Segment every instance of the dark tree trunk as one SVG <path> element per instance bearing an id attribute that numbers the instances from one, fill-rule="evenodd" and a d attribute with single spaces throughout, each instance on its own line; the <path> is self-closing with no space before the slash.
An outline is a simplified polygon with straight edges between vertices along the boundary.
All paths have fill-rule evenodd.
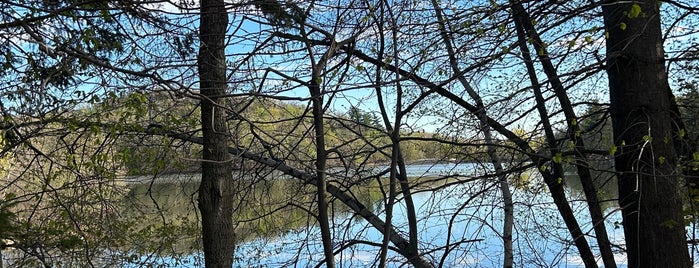
<path id="1" fill-rule="evenodd" d="M 530 51 L 525 40 L 528 40 L 525 30 L 525 24 L 531 24 L 531 20 L 519 3 L 513 3 L 514 22 L 519 41 L 519 45 L 531 84 L 537 105 L 536 106 L 540 116 L 551 155 L 555 155 L 560 152 L 557 147 L 557 143 L 553 128 L 550 122 L 545 99 L 543 95 Z M 565 192 L 559 182 L 548 183 L 556 178 L 563 178 L 564 174 L 562 164 L 552 160 L 550 171 L 546 170 L 541 172 L 542 176 L 547 179 L 547 184 L 555 201 L 557 197 L 561 200 L 556 203 L 570 233 L 573 238 L 580 255 L 586 267 L 597 267 L 596 259 L 569 205 L 563 206 L 562 201 L 565 201 Z M 592 204 L 598 207 L 598 203 Z M 608 267 L 615 267 L 613 264 Z M 570 211 L 565 214 L 564 211 Z"/>
<path id="2" fill-rule="evenodd" d="M 202 224 L 203 244 L 206 267 L 232 267 L 234 248 L 234 236 L 232 212 L 232 167 L 227 145 L 228 133 L 223 102 L 227 86 L 226 79 L 225 44 L 224 44 L 228 18 L 223 0 L 202 0 L 201 4 L 200 35 L 200 48 L 198 58 L 198 68 L 200 81 L 203 142 L 202 176 L 198 194 L 199 207 L 202 217 Z"/>
<path id="3" fill-rule="evenodd" d="M 574 142 L 574 150 L 578 163 L 576 167 L 586 199 L 600 253 L 605 268 L 617 268 L 604 221 L 604 215 L 597 195 L 599 190 L 594 185 L 590 170 L 586 167 L 587 157 L 583 152 L 586 148 L 583 139 L 578 135 L 579 127 L 573 106 L 568 96 L 558 73 L 537 30 L 535 29 L 531 19 L 521 2 L 511 1 L 514 19 L 525 63 L 534 89 L 537 106 L 543 122 L 549 147 L 552 148 L 552 155 L 558 154 L 557 142 L 550 124 L 546 106 L 529 51 L 526 45 L 526 40 L 531 40 L 535 50 L 541 52 L 537 54 L 545 73 L 549 80 L 565 116 L 568 128 L 567 135 L 570 140 Z M 591 267 L 592 263 L 597 261 L 593 258 L 587 258 L 587 265 Z"/>
<path id="4" fill-rule="evenodd" d="M 615 142 L 618 147 L 615 161 L 619 184 L 619 202 L 622 209 L 629 267 L 691 267 L 689 257 L 683 220 L 681 213 L 682 205 L 679 194 L 678 169 L 676 165 L 676 153 L 672 140 L 672 114 L 667 90 L 668 84 L 665 68 L 658 1 L 618 1 L 603 7 L 604 21 L 609 35 L 607 39 L 607 70 L 610 86 L 611 112 Z"/>
<path id="5" fill-rule="evenodd" d="M 332 236 L 329 225 L 331 220 L 328 212 L 327 187 L 326 170 L 327 154 L 324 137 L 325 133 L 324 124 L 323 98 L 321 92 L 320 85 L 317 81 L 321 80 L 320 70 L 314 70 L 312 80 L 309 85 L 309 90 L 312 97 L 313 122 L 315 132 L 316 154 L 316 166 L 318 214 L 318 223 L 320 227 L 322 239 L 326 267 L 331 268 L 335 267 L 334 256 L 332 241 Z"/>

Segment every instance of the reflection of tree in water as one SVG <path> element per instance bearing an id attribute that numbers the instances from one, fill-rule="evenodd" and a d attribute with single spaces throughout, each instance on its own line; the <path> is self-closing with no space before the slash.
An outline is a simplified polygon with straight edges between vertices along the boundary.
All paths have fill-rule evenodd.
<path id="1" fill-rule="evenodd" d="M 308 215 L 316 209 L 313 201 L 314 189 L 312 185 L 302 185 L 296 180 L 269 172 L 251 176 L 242 176 L 236 181 L 237 187 L 235 210 L 236 239 L 240 245 L 259 239 L 265 240 L 316 225 L 315 219 Z M 135 227 L 143 232 L 164 232 L 170 234 L 173 243 L 172 254 L 176 256 L 192 255 L 201 251 L 196 198 L 199 174 L 169 175 L 157 177 L 153 180 L 132 185 L 122 208 L 123 216 L 140 218 L 142 225 Z M 377 204 L 381 194 L 376 183 L 351 185 L 350 189 L 359 200 L 366 204 Z M 339 202 L 333 202 L 333 215 L 337 218 L 343 218 L 351 211 Z"/>
<path id="2" fill-rule="evenodd" d="M 593 182 L 598 190 L 598 195 L 603 211 L 606 211 L 610 208 L 618 208 L 618 198 L 617 181 L 613 173 L 607 170 L 593 170 L 592 173 Z M 567 173 L 565 182 L 568 189 L 573 197 L 577 197 L 584 198 L 584 195 L 579 177 L 574 173 Z M 610 164 L 610 169 L 612 162 L 608 161 L 600 165 Z"/>
<path id="3" fill-rule="evenodd" d="M 583 186 L 578 175 L 576 165 L 580 165 L 588 168 L 590 173 L 593 184 L 597 190 L 597 194 L 603 210 L 607 210 L 611 207 L 617 207 L 618 195 L 617 179 L 614 175 L 614 161 L 613 157 L 617 149 L 614 143 L 611 122 L 608 107 L 600 105 L 593 105 L 587 107 L 580 117 L 580 131 L 578 134 L 586 146 L 585 160 L 565 156 L 560 159 L 564 164 L 565 174 L 564 181 L 572 195 L 584 200 Z M 568 139 L 563 139 L 560 143 L 564 151 L 572 151 L 573 147 L 573 143 Z"/>

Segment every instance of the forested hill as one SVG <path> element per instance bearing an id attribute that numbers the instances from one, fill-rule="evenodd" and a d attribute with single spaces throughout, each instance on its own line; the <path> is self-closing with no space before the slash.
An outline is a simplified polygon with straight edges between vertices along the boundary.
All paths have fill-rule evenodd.
<path id="1" fill-rule="evenodd" d="M 234 123 L 229 130 L 232 142 L 250 151 L 265 154 L 275 159 L 284 159 L 285 163 L 292 165 L 312 161 L 315 151 L 314 141 L 307 135 L 312 129 L 312 117 L 308 107 L 299 102 L 291 102 L 251 97 L 234 98 L 236 111 L 229 111 L 229 117 Z M 339 111 L 328 113 L 325 119 L 326 142 L 329 151 L 337 151 L 342 158 L 329 155 L 328 166 L 350 166 L 385 163 L 390 162 L 390 138 L 377 114 L 353 107 L 344 112 Z M 164 137 L 125 137 L 120 149 L 122 153 L 127 175 L 160 173 L 197 172 L 200 168 L 198 160 L 201 154 L 201 146 L 194 144 L 181 144 L 177 146 L 171 146 L 174 141 Z M 141 110 L 144 115 L 136 119 L 144 125 L 158 126 L 183 133 L 189 133 L 196 136 L 201 134 L 197 128 L 199 112 L 196 98 L 170 98 L 163 92 L 155 94 L 145 95 L 135 93 L 103 102 L 101 109 L 112 109 L 134 105 L 134 99 L 147 109 Z M 471 149 L 468 153 L 454 145 L 454 139 L 446 140 L 435 133 L 421 131 L 403 134 L 401 142 L 402 154 L 406 162 L 436 162 L 457 159 L 461 161 L 469 161 L 477 159 L 482 152 Z"/>

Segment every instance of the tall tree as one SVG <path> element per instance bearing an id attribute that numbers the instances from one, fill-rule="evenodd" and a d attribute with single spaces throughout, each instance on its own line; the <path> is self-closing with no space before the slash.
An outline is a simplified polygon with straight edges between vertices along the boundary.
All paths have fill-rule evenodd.
<path id="1" fill-rule="evenodd" d="M 201 2 L 200 12 L 200 48 L 197 61 L 199 76 L 201 99 L 201 113 L 203 140 L 202 176 L 198 194 L 198 198 L 202 219 L 202 229 L 205 263 L 206 267 L 232 267 L 234 250 L 233 207 L 232 183 L 233 179 L 231 157 L 228 151 L 229 130 L 226 121 L 226 109 L 224 103 L 227 88 L 225 42 L 228 17 L 224 0 L 206 0 Z"/>
<path id="2" fill-rule="evenodd" d="M 527 40 L 534 46 L 545 73 L 558 99 L 566 119 L 568 137 L 573 143 L 574 153 L 579 164 L 575 165 L 584 191 L 597 240 L 605 267 L 610 268 L 616 267 L 612 250 L 604 223 L 604 216 L 598 198 L 598 191 L 594 185 L 589 168 L 583 164 L 589 162 L 585 154 L 586 148 L 583 140 L 580 136 L 580 130 L 573 106 L 565 89 L 557 70 L 548 55 L 548 51 L 529 15 L 520 2 L 511 1 L 515 24 L 518 32 L 520 47 L 529 76 L 533 86 L 537 103 L 537 108 L 540 112 L 542 122 L 544 126 L 549 148 L 553 149 L 552 155 L 559 153 L 556 149 L 558 143 L 553 135 L 553 130 L 549 121 L 544 101 L 541 92 L 536 72 L 533 66 L 529 50 L 526 46 Z M 593 266 L 594 258 L 587 258 L 588 266 Z"/>
<path id="3" fill-rule="evenodd" d="M 145 151 L 173 151 L 171 141 L 190 145 L 197 151 L 204 145 L 199 205 L 203 219 L 204 254 L 207 266 L 230 267 L 234 254 L 233 225 L 243 229 L 233 216 L 255 217 L 249 223 L 275 216 L 290 217 L 286 208 L 295 207 L 303 220 L 320 228 L 307 228 L 308 236 L 299 240 L 301 247 L 287 263 L 316 262 L 317 266 L 348 263 L 345 255 L 365 250 L 375 254 L 373 266 L 392 266 L 397 262 L 418 267 L 449 266 L 474 254 L 498 252 L 476 266 L 555 266 L 576 253 L 588 268 L 596 266 L 601 252 L 606 267 L 613 267 L 612 243 L 624 243 L 614 236 L 609 243 L 600 235 L 610 220 L 599 208 L 589 210 L 592 223 L 584 210 L 596 204 L 594 187 L 586 188 L 588 203 L 575 201 L 577 192 L 568 186 L 566 164 L 578 165 L 578 175 L 584 178 L 585 168 L 599 170 L 598 164 L 586 157 L 608 157 L 607 148 L 584 147 L 578 138 L 578 114 L 580 107 L 608 105 L 594 99 L 605 73 L 600 59 L 604 32 L 600 1 L 434 1 L 430 7 L 417 0 L 313 2 L 300 8 L 288 1 L 195 1 L 191 5 L 181 1 L 117 2 L 32 0 L 34 5 L 0 1 L 3 6 L 0 45 L 0 94 L 4 143 L 0 155 L 17 157 L 10 175 L 0 177 L 0 191 L 22 189 L 25 194 L 0 201 L 19 202 L 21 206 L 3 206 L 19 216 L 7 218 L 32 232 L 1 234 L 45 266 L 54 266 L 63 249 L 81 264 L 99 266 L 105 248 L 115 257 L 133 241 L 129 234 L 117 240 L 94 231 L 117 233 L 136 225 L 122 219 L 108 225 L 114 214 L 103 213 L 114 203 L 106 194 L 118 195 L 130 186 L 114 185 L 114 191 L 100 190 L 123 175 L 119 161 L 104 161 L 123 155 L 119 148 L 132 141 L 151 146 Z M 618 114 L 628 127 L 618 129 L 617 152 L 632 155 L 638 175 L 624 181 L 642 182 L 636 195 L 622 201 L 642 209 L 626 209 L 627 215 L 666 215 L 656 211 L 670 206 L 654 201 L 661 189 L 674 202 L 679 202 L 661 174 L 654 177 L 649 172 L 673 172 L 655 167 L 675 161 L 658 149 L 665 140 L 661 132 L 623 136 L 645 121 Z M 628 3 L 608 26 L 611 39 L 621 48 L 610 53 L 610 65 L 621 70 L 615 79 L 634 71 L 649 77 L 646 66 L 622 57 L 649 33 L 630 27 L 658 14 Z M 475 161 L 491 159 L 471 172 L 417 176 L 406 163 L 412 154 L 406 147 L 440 152 L 435 158 L 464 161 L 457 166 L 476 166 Z M 237 212 L 239 207 L 259 205 L 250 188 L 266 188 L 266 182 L 294 185 L 289 197 L 273 207 L 258 208 L 253 216 Z M 682 229 L 681 217 L 652 221 L 637 218 L 634 234 L 646 232 L 646 228 Z M 636 266 L 650 244 L 647 236 L 627 236 Z M 250 180 L 231 176 L 232 159 L 257 168 L 244 174 L 260 175 Z M 178 106 L 173 94 L 196 98 L 186 112 L 164 106 Z M 555 257 L 545 252 L 535 243 L 546 240 L 546 249 L 562 246 Z M 643 85 L 624 98 L 637 98 L 651 87 Z M 639 171 L 650 151 L 658 162 Z M 163 105 L 149 94 L 154 89 L 171 103 Z M 164 254 L 163 244 L 156 249 L 138 249 L 154 256 Z M 172 240 L 173 229 L 165 228 L 158 239 Z M 263 169 L 278 172 L 294 178 L 262 175 Z M 672 239 L 680 252 L 683 238 L 678 231 Z M 685 23 L 679 15 L 667 33 Z M 54 203 L 33 206 L 33 200 L 58 200 Z M 567 145 L 555 131 L 567 129 Z M 485 233 L 502 236 L 503 240 L 480 238 Z M 51 220 L 47 230 L 31 223 Z M 366 201 L 361 193 L 367 190 L 375 196 Z M 186 158 L 169 155 L 160 162 Z M 81 203 L 100 200 L 89 209 Z M 681 1 L 670 1 L 667 6 L 682 5 Z M 430 232 L 436 222 L 441 233 Z M 536 190 L 548 187 L 550 196 Z M 39 214 L 21 207 L 37 207 Z M 348 211 L 356 216 L 341 220 Z M 652 130 L 668 127 L 654 123 Z M 578 248 L 566 253 L 572 242 Z M 390 163 L 390 168 L 370 163 Z M 48 237 L 45 230 L 61 234 Z M 381 114 L 381 121 L 367 115 Z M 522 173 L 538 174 L 525 179 Z M 152 163 L 139 158 L 144 167 Z"/>
<path id="4" fill-rule="evenodd" d="M 478 111 L 475 114 L 479 122 L 479 127 L 483 134 L 488 156 L 498 176 L 500 190 L 503 197 L 503 203 L 504 215 L 502 236 L 503 242 L 503 268 L 513 267 L 514 263 L 513 240 L 514 208 L 512 195 L 502 159 L 496 149 L 495 141 L 492 129 L 488 124 L 488 113 L 481 97 L 471 85 L 464 75 L 459 75 L 457 78 L 470 97 L 472 98 Z M 454 73 L 459 74 L 463 73 L 459 66 L 455 49 L 453 47 L 453 41 L 447 31 L 447 26 L 438 1 L 432 0 L 432 4 L 435 10 L 441 37 L 448 54 L 450 67 Z"/>
<path id="5" fill-rule="evenodd" d="M 615 142 L 619 149 L 615 159 L 619 188 L 619 202 L 623 212 L 623 221 L 629 267 L 690 267 L 682 211 L 682 204 L 679 194 L 679 171 L 676 164 L 677 153 L 673 145 L 673 118 L 668 91 L 669 85 L 664 62 L 664 52 L 661 28 L 660 1 L 615 1 L 603 7 L 604 22 L 609 35 L 607 39 L 607 71 L 609 82 L 611 113 Z"/>

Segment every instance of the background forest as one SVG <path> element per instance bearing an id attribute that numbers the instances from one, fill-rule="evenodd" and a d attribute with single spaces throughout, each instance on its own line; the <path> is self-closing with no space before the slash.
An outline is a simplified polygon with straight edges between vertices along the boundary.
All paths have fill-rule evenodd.
<path id="1" fill-rule="evenodd" d="M 694 0 L 650 1 L 347 0 L 325 1 L 260 0 L 244 1 L 200 0 L 66 1 L 0 1 L 0 146 L 0 267 L 232 267 L 601 267 L 693 267 L 699 250 L 696 227 L 699 116 L 699 8 Z"/>

